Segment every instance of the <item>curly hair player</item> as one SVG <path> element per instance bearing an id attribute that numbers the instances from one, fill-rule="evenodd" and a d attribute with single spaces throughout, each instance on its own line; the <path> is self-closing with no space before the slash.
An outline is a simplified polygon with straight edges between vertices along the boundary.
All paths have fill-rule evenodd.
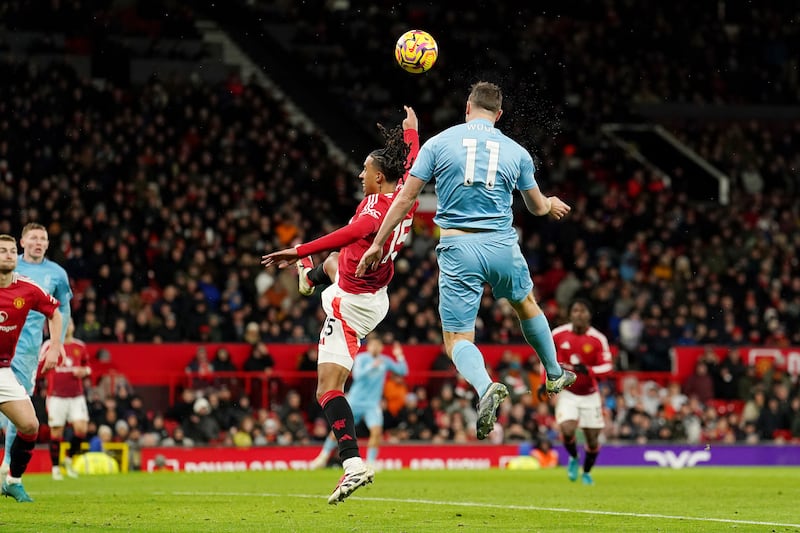
<path id="1" fill-rule="evenodd" d="M 355 277 L 356 266 L 363 253 L 372 242 L 410 167 L 419 149 L 416 114 L 406 105 L 406 116 L 402 126 L 388 131 L 381 128 L 386 145 L 366 156 L 360 178 L 365 195 L 348 225 L 314 241 L 264 255 L 261 261 L 265 268 L 275 265 L 281 268 L 296 264 L 299 259 L 329 250 L 339 250 L 333 284 L 322 292 L 322 303 L 326 316 L 319 339 L 318 378 L 316 395 L 337 442 L 340 457 L 343 461 L 344 473 L 328 500 L 330 505 L 344 500 L 357 489 L 373 481 L 374 471 L 361 458 L 357 442 L 353 412 L 344 394 L 344 386 L 353 365 L 353 359 L 359 350 L 360 342 L 385 318 L 389 305 L 387 286 L 394 273 L 393 261 L 409 233 L 417 203 L 412 205 L 392 229 L 392 238 L 385 241 L 377 267 L 364 276 Z"/>

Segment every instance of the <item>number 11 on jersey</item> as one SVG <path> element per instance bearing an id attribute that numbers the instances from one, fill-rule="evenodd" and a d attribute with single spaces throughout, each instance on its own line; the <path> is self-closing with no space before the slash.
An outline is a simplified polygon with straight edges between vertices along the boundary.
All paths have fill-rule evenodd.
<path id="1" fill-rule="evenodd" d="M 474 182 L 478 145 L 477 139 L 473 138 L 463 138 L 462 145 L 467 149 L 464 182 L 464 186 L 472 186 Z M 494 188 L 499 161 L 500 142 L 487 140 L 484 145 L 489 154 L 489 158 L 486 176 L 484 182 L 485 187 L 490 189 Z"/>

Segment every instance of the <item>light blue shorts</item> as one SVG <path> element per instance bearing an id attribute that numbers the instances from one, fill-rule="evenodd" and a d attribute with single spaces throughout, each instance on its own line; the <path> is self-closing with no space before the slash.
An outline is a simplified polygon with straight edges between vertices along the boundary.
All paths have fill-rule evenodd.
<path id="1" fill-rule="evenodd" d="M 363 420 L 368 429 L 376 426 L 383 427 L 384 418 L 383 417 L 383 412 L 379 404 L 367 406 L 363 405 L 351 405 L 351 409 L 354 417 L 354 423 L 357 425 Z"/>
<path id="2" fill-rule="evenodd" d="M 483 284 L 487 283 L 491 286 L 495 298 L 505 298 L 512 302 L 520 302 L 529 294 L 533 287 L 529 269 L 518 244 L 516 232 L 512 230 L 500 232 L 481 232 L 464 235 L 442 237 L 436 248 L 439 267 L 439 310 L 443 330 L 449 332 L 466 332 L 473 331 L 483 292 Z"/>
<path id="3" fill-rule="evenodd" d="M 32 395 L 35 387 L 36 375 L 39 362 L 39 356 L 38 352 L 34 353 L 30 353 L 16 352 L 11 363 L 11 368 L 20 384 L 24 387 L 28 395 Z"/>

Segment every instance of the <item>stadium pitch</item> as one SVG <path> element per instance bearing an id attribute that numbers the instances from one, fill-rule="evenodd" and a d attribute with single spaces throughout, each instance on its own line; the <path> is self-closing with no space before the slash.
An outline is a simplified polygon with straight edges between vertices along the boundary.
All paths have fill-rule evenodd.
<path id="1" fill-rule="evenodd" d="M 86 477 L 56 483 L 44 475 L 26 475 L 26 487 L 36 501 L 32 504 L 19 504 L 8 498 L 0 498 L 0 530 L 12 532 L 68 531 L 215 532 L 307 531 L 320 532 L 409 532 L 490 531 L 573 532 L 577 531 L 800 532 L 798 469 L 794 468 L 702 468 L 678 470 L 650 468 L 605 468 L 597 466 L 594 487 L 568 482 L 564 468 L 533 471 L 484 470 L 480 471 L 379 471 L 374 484 L 355 493 L 350 499 L 335 507 L 325 503 L 338 478 L 338 470 L 186 474 L 168 472 Z"/>

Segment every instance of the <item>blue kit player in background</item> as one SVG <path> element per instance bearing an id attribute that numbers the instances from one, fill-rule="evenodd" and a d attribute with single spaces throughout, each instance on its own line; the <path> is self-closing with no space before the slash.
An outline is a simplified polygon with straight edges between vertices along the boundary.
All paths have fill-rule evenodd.
<path id="1" fill-rule="evenodd" d="M 381 404 L 386 376 L 389 371 L 402 376 L 408 375 L 408 367 L 400 343 L 395 343 L 393 349 L 394 359 L 382 353 L 384 345 L 376 333 L 372 333 L 367 337 L 366 350 L 355 357 L 351 375 L 353 382 L 346 396 L 351 407 L 356 426 L 363 420 L 369 430 L 369 436 L 367 456 L 367 463 L 374 467 L 376 462 L 383 431 L 383 412 Z M 334 437 L 330 434 L 325 441 L 319 455 L 311 462 L 310 467 L 316 469 L 326 466 L 332 451 L 338 446 Z"/>
<path id="2" fill-rule="evenodd" d="M 380 262 L 382 245 L 413 204 L 427 182 L 435 177 L 437 209 L 434 221 L 441 229 L 441 238 L 436 250 L 439 264 L 440 315 L 446 351 L 460 373 L 476 390 L 479 396 L 477 438 L 485 439 L 496 423 L 496 410 L 509 393 L 504 384 L 491 382 L 483 356 L 474 343 L 475 323 L 485 283 L 491 285 L 495 298 L 507 298 L 518 315 L 525 339 L 536 351 L 547 373 L 546 388 L 552 395 L 575 383 L 576 375 L 558 364 L 553 339 L 547 319 L 533 296 L 533 283 L 512 222 L 513 190 L 520 190 L 527 209 L 536 216 L 548 215 L 557 220 L 565 216 L 571 208 L 556 196 L 544 197 L 534 177 L 534 164 L 529 152 L 493 126 L 502 114 L 502 92 L 496 84 L 479 82 L 472 86 L 466 105 L 466 123 L 452 127 L 431 138 L 422 146 L 404 187 L 387 213 L 371 247 L 364 253 L 355 273 L 362 276 Z"/>
<path id="3" fill-rule="evenodd" d="M 48 294 L 54 297 L 60 302 L 59 309 L 64 324 L 70 323 L 70 302 L 73 296 L 66 271 L 59 265 L 45 257 L 49 245 L 48 232 L 42 224 L 30 223 L 24 226 L 20 241 L 23 251 L 18 260 L 16 271 L 36 283 Z M 18 381 L 22 384 L 29 396 L 33 394 L 40 352 L 43 342 L 45 315 L 32 310 L 28 316 L 21 333 L 12 361 L 11 368 Z M 9 468 L 11 446 L 17 433 L 16 427 L 4 418 L 3 422 L 6 430 L 3 462 L 0 468 L 0 474 L 5 475 Z M 66 328 L 62 328 L 59 346 L 63 344 Z"/>

